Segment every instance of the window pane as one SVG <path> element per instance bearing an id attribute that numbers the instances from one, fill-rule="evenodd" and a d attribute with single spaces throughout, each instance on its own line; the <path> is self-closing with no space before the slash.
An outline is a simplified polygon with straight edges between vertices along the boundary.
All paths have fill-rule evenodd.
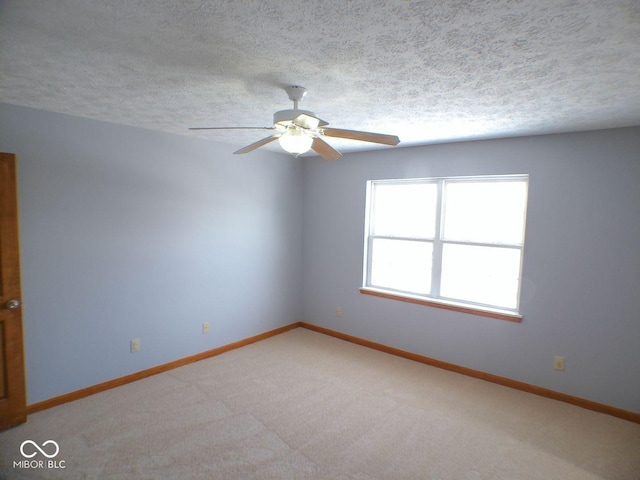
<path id="1" fill-rule="evenodd" d="M 372 243 L 371 262 L 371 286 L 383 287 L 420 294 L 429 294 L 431 289 L 431 276 L 433 244 L 429 242 L 421 242 L 400 240 L 374 239 Z"/>
<path id="2" fill-rule="evenodd" d="M 451 244 L 443 244 L 443 251 L 441 285 L 441 297 L 463 300 L 511 309 L 517 308 L 517 299 L 518 291 L 521 253 L 520 249 L 485 247 Z"/>
<path id="3" fill-rule="evenodd" d="M 504 244 L 523 244 L 527 185 L 526 181 L 503 181 L 489 182 L 482 182 L 445 182 L 445 189 L 444 206 L 445 210 L 444 233 L 443 238 L 449 240 Z"/>
<path id="4" fill-rule="evenodd" d="M 402 184 L 374 184 L 374 196 L 372 226 L 373 235 L 430 238 L 435 237 L 435 231 L 437 196 L 437 185 L 432 183 L 424 184 L 400 183 Z"/>

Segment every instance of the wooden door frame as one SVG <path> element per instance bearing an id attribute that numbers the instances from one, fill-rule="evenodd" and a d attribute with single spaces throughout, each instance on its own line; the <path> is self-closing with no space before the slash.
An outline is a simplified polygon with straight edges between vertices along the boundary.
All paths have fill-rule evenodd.
<path id="1" fill-rule="evenodd" d="M 6 396 L 0 399 L 0 430 L 26 422 L 27 415 L 22 316 L 22 308 L 9 309 L 6 302 L 12 299 L 21 300 L 19 239 L 18 230 L 17 186 L 16 162 L 15 154 L 0 153 L 0 325 L 3 329 L 2 334 L 5 372 L 4 379 Z"/>

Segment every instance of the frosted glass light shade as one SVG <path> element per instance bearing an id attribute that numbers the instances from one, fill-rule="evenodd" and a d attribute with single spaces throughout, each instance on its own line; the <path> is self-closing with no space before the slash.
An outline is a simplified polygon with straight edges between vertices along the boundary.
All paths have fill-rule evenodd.
<path id="1" fill-rule="evenodd" d="M 311 147 L 314 139 L 301 130 L 294 128 L 289 128 L 278 140 L 282 148 L 286 151 L 297 156 L 307 152 Z"/>

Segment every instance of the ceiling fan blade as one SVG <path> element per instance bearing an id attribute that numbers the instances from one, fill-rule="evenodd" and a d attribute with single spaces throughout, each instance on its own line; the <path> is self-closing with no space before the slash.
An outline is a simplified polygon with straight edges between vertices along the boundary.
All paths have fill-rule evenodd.
<path id="1" fill-rule="evenodd" d="M 282 135 L 278 133 L 262 139 L 247 146 L 233 153 L 236 154 L 243 154 L 248 153 L 275 140 Z"/>
<path id="2" fill-rule="evenodd" d="M 256 129 L 273 130 L 276 128 L 274 127 L 189 127 L 188 130 L 220 130 L 241 129 Z"/>
<path id="3" fill-rule="evenodd" d="M 322 126 L 328 125 L 328 122 L 325 121 L 313 116 L 304 113 L 297 116 L 292 122 L 295 125 L 308 129 L 316 129 Z"/>
<path id="4" fill-rule="evenodd" d="M 313 138 L 312 149 L 326 160 L 336 160 L 342 157 L 342 154 L 336 150 L 325 141 L 317 137 Z"/>
<path id="5" fill-rule="evenodd" d="M 399 138 L 397 136 L 384 134 L 375 133 L 341 129 L 330 128 L 326 128 L 321 131 L 322 135 L 333 137 L 349 139 L 395 146 L 400 142 Z"/>

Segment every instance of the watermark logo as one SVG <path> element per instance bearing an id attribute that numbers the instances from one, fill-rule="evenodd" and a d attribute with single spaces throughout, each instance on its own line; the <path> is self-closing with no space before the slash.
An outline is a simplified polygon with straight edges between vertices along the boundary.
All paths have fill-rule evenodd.
<path id="1" fill-rule="evenodd" d="M 53 440 L 47 440 L 40 445 L 32 440 L 26 440 L 21 443 L 19 451 L 25 460 L 13 461 L 13 468 L 30 469 L 66 469 L 65 460 L 53 460 L 60 453 L 60 448 L 57 442 Z M 38 458 L 33 458 L 39 455 L 46 458 L 46 460 Z"/>
<path id="2" fill-rule="evenodd" d="M 36 442 L 30 440 L 25 440 L 20 447 L 20 451 L 23 457 L 30 459 L 37 455 L 38 451 L 47 458 L 51 459 L 57 456 L 59 452 L 59 446 L 56 442 L 52 440 L 48 440 L 43 443 L 41 448 Z M 31 444 L 37 451 L 30 454 L 25 453 L 25 445 Z M 47 453 L 44 449 L 47 445 L 53 445 L 54 450 L 52 454 Z"/>

